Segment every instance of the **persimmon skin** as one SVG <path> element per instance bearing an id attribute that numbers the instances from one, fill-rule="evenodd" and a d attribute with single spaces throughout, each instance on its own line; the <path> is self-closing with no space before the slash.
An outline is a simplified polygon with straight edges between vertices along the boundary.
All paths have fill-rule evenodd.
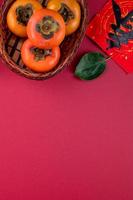
<path id="1" fill-rule="evenodd" d="M 30 40 L 28 38 L 23 44 L 22 48 L 21 49 L 21 56 L 24 63 L 27 67 L 36 72 L 47 72 L 53 69 L 54 68 L 55 68 L 59 61 L 60 57 L 60 49 L 57 45 L 57 47 L 53 47 L 51 50 L 51 55 L 46 56 L 45 58 L 37 61 L 35 58 L 35 55 L 32 53 L 31 48 L 35 47 L 34 46 Z"/>
<path id="2" fill-rule="evenodd" d="M 26 6 L 27 4 L 31 4 L 33 8 L 33 14 L 38 10 L 42 9 L 42 6 L 38 1 L 34 0 L 18 0 L 14 2 L 10 8 L 7 14 L 7 25 L 11 32 L 15 34 L 16 36 L 23 37 L 27 37 L 27 33 L 26 26 L 23 25 L 18 22 L 17 18 L 16 9 L 21 6 Z"/>
<path id="3" fill-rule="evenodd" d="M 30 19 L 27 26 L 27 31 L 28 37 L 32 42 L 33 44 L 39 48 L 51 48 L 55 46 L 59 46 L 64 39 L 65 37 L 65 24 L 63 19 L 61 15 L 54 11 L 47 9 L 42 9 L 38 11 L 30 18 Z M 44 17 L 48 17 L 46 16 L 50 17 L 49 16 L 53 18 L 59 25 L 59 29 L 58 31 L 54 33 L 53 37 L 49 39 L 45 39 L 41 34 L 42 33 L 37 32 L 36 27 L 36 26 Z"/>
<path id="4" fill-rule="evenodd" d="M 73 12 L 74 16 L 74 19 L 69 19 L 71 20 L 67 22 L 66 25 L 66 35 L 69 35 L 73 33 L 77 30 L 80 25 L 81 17 L 81 9 L 79 3 L 75 0 L 49 0 L 47 6 L 48 9 L 51 9 L 57 11 L 58 13 L 61 8 L 61 4 L 63 3 L 67 5 L 69 9 Z"/>

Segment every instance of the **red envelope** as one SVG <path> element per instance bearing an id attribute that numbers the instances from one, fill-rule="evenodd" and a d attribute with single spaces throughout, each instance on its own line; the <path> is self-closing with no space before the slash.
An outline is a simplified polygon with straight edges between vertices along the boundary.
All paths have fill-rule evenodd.
<path id="1" fill-rule="evenodd" d="M 86 34 L 102 48 L 107 55 L 108 55 L 128 73 L 129 73 L 133 72 L 133 0 L 109 0 L 105 5 L 101 11 L 93 18 L 88 27 L 87 32 Z"/>

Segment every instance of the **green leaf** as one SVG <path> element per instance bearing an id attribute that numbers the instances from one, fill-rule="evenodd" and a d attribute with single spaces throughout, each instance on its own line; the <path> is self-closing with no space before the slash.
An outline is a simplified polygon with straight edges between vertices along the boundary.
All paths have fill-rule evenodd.
<path id="1" fill-rule="evenodd" d="M 96 52 L 90 52 L 92 53 L 88 53 L 83 56 L 80 61 L 76 68 L 75 72 L 75 76 L 76 76 L 83 80 L 91 80 L 96 78 L 101 75 L 104 71 L 106 66 L 106 60 L 104 56 L 100 53 Z"/>

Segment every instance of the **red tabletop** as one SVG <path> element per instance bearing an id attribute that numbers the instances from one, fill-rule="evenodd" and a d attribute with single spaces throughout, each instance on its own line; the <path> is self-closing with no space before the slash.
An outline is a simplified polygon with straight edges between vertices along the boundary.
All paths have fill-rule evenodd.
<path id="1" fill-rule="evenodd" d="M 19 76 L 11 72 L 5 65 L 0 62 L 0 165 L 0 200 L 133 200 L 133 133 L 133 96 L 132 89 L 133 83 L 133 74 L 127 75 L 112 61 L 109 61 L 105 72 L 102 76 L 95 80 L 86 82 L 74 78 L 73 73 L 74 68 L 80 57 L 85 52 L 99 50 L 88 38 L 85 38 L 72 65 L 66 68 L 65 70 L 55 77 L 46 81 L 32 81 Z M 105 0 L 94 1 L 90 0 L 89 2 L 90 18 L 104 5 Z"/>

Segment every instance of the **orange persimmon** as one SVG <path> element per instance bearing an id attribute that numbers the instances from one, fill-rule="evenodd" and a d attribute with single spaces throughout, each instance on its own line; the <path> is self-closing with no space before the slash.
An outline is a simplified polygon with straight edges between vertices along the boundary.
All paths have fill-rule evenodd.
<path id="1" fill-rule="evenodd" d="M 33 44 L 39 48 L 50 48 L 54 46 L 59 46 L 64 39 L 65 37 L 65 24 L 63 19 L 61 15 L 57 12 L 52 10 L 46 9 L 42 9 L 38 11 L 37 11 L 30 19 L 27 26 L 27 31 L 28 37 L 32 42 Z"/>
<path id="2" fill-rule="evenodd" d="M 28 38 L 24 43 L 21 49 L 21 56 L 24 63 L 27 67 L 34 71 L 39 72 L 46 72 L 51 70 L 58 64 L 60 57 L 60 48 L 58 47 L 54 47 L 50 49 L 40 49 L 34 46 L 30 40 Z"/>
<path id="3" fill-rule="evenodd" d="M 49 0 L 47 4 L 47 8 L 50 9 L 54 10 L 61 14 L 65 22 L 66 26 L 66 35 L 69 35 L 75 32 L 78 28 L 80 24 L 81 16 L 81 11 L 79 3 L 75 0 Z"/>
<path id="4" fill-rule="evenodd" d="M 14 2 L 10 8 L 7 14 L 7 23 L 8 27 L 12 33 L 13 32 L 16 35 L 20 37 L 26 37 L 27 35 L 26 27 L 29 20 L 32 15 L 33 14 L 38 10 L 42 9 L 42 7 L 40 3 L 38 1 L 34 0 L 18 0 Z"/>

